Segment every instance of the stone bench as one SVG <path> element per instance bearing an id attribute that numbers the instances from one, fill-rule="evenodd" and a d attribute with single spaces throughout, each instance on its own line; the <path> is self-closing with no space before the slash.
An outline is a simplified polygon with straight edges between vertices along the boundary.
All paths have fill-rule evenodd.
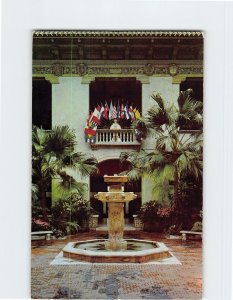
<path id="1" fill-rule="evenodd" d="M 34 232 L 31 232 L 31 236 L 41 236 L 39 235 L 45 236 L 46 241 L 47 240 L 50 240 L 51 238 L 51 234 L 53 234 L 53 232 L 51 231 L 38 231 Z"/>
<path id="2" fill-rule="evenodd" d="M 187 240 L 187 235 L 200 235 L 202 238 L 202 232 L 194 231 L 187 231 L 184 230 L 180 231 L 180 232 L 182 236 L 182 240 Z"/>

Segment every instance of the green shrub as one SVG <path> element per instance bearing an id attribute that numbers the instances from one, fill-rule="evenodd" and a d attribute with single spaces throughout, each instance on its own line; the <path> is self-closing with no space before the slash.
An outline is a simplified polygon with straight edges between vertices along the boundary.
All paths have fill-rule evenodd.
<path id="1" fill-rule="evenodd" d="M 52 208 L 52 214 L 50 223 L 53 230 L 56 236 L 60 236 L 68 234 L 74 234 L 80 231 L 84 231 L 88 230 L 87 224 L 91 215 L 94 211 L 90 206 L 89 201 L 85 199 L 78 193 L 73 193 L 66 199 L 62 200 L 58 200 Z"/>
<path id="2" fill-rule="evenodd" d="M 169 207 L 163 207 L 159 202 L 155 200 L 150 200 L 152 201 L 147 202 L 141 206 L 139 213 L 139 218 L 143 221 L 144 225 L 144 230 L 147 231 L 154 231 L 161 232 L 165 231 L 169 224 L 170 217 L 173 211 L 173 209 Z"/>

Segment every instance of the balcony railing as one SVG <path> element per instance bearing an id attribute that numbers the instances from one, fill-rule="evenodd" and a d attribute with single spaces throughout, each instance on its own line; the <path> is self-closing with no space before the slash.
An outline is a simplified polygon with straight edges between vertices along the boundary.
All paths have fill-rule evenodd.
<path id="1" fill-rule="evenodd" d="M 121 148 L 123 147 L 140 148 L 141 143 L 140 142 L 136 140 L 135 131 L 132 129 L 122 129 L 118 130 L 102 129 L 97 129 L 96 138 L 94 143 L 91 143 L 91 146 L 93 149 L 103 147 L 101 148 L 112 147 L 116 147 Z"/>

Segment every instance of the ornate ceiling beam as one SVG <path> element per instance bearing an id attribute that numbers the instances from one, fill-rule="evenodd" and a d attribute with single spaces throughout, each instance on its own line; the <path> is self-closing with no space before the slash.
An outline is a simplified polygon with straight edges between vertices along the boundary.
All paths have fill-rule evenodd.
<path id="1" fill-rule="evenodd" d="M 139 38 L 146 37 L 203 37 L 203 35 L 202 31 L 159 31 L 149 30 L 145 31 L 141 30 L 132 30 L 122 31 L 118 30 L 112 31 L 113 30 L 100 31 L 102 30 L 97 31 L 83 30 L 85 31 L 73 30 L 35 30 L 37 31 L 33 31 L 33 37 L 93 37 L 141 37 Z"/>

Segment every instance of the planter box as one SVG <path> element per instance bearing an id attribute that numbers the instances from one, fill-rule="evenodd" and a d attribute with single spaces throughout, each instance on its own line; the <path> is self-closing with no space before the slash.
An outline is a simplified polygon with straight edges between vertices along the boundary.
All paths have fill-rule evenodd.
<path id="1" fill-rule="evenodd" d="M 96 230 L 96 229 L 98 225 L 98 221 L 99 215 L 93 215 L 90 217 L 89 224 L 89 230 Z"/>
<path id="2" fill-rule="evenodd" d="M 139 215 L 133 215 L 134 221 L 134 225 L 137 230 L 143 230 L 144 226 L 143 222 L 142 221 L 138 216 Z"/>

